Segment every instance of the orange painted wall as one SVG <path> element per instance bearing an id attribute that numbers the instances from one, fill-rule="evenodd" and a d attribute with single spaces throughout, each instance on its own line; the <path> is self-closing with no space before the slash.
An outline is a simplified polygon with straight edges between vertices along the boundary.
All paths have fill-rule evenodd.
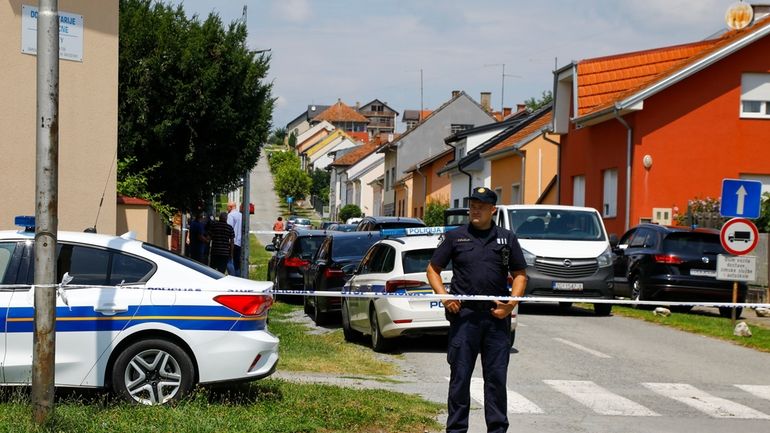
<path id="1" fill-rule="evenodd" d="M 501 189 L 501 193 L 497 200 L 499 204 L 512 204 L 512 185 L 515 183 L 522 183 L 521 174 L 521 157 L 515 154 L 511 154 L 506 157 L 491 161 L 491 176 L 490 185 L 492 190 Z"/>
<path id="2" fill-rule="evenodd" d="M 723 60 L 646 100 L 642 111 L 626 116 L 626 120 L 634 129 L 632 157 L 632 190 L 630 226 L 638 224 L 640 218 L 650 216 L 653 207 L 671 207 L 676 205 L 684 212 L 688 200 L 696 197 L 719 197 L 722 178 L 736 178 L 743 174 L 770 174 L 770 119 L 743 119 L 739 117 L 741 87 L 741 74 L 745 72 L 770 72 L 770 37 L 765 37 Z M 621 234 L 624 229 L 626 129 L 616 120 L 609 120 L 600 124 L 576 130 L 571 126 L 569 134 L 562 136 L 561 191 L 561 204 L 572 204 L 572 176 L 582 174 L 586 175 L 586 205 L 601 210 L 603 185 L 602 169 L 618 167 L 618 217 L 605 219 L 608 232 Z M 653 165 L 649 171 L 642 166 L 642 157 L 648 154 L 653 157 Z"/>
<path id="3" fill-rule="evenodd" d="M 451 195 L 451 178 L 447 175 L 439 176 L 435 173 L 440 169 L 443 168 L 448 162 L 452 160 L 454 155 L 451 153 L 448 154 L 437 160 L 428 166 L 421 170 L 427 176 L 427 200 L 449 203 Z"/>
<path id="4" fill-rule="evenodd" d="M 557 171 L 557 164 L 558 149 L 556 145 L 545 140 L 541 137 L 537 137 L 522 147 L 521 150 L 525 152 L 526 157 L 525 178 L 525 194 L 523 203 L 528 204 L 535 204 Z M 558 141 L 560 137 L 553 135 L 548 135 L 551 140 Z"/>

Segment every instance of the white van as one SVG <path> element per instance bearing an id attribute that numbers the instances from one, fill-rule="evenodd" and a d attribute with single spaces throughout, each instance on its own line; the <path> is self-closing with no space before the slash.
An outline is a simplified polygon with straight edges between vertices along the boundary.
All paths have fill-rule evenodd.
<path id="1" fill-rule="evenodd" d="M 597 210 L 592 208 L 555 205 L 497 205 L 496 224 L 515 233 L 523 250 L 527 265 L 528 282 L 525 295 L 543 297 L 547 296 L 614 299 L 613 266 L 612 252 L 608 236 L 601 217 Z M 593 304 L 596 315 L 609 315 L 613 304 Z M 564 302 L 559 305 L 566 309 L 572 304 Z"/>

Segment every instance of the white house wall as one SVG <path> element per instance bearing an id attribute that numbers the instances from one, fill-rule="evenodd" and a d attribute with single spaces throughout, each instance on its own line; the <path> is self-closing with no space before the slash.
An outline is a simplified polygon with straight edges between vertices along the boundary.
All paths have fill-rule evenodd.
<path id="1" fill-rule="evenodd" d="M 351 148 L 360 144 L 344 137 L 340 139 L 336 139 L 324 148 L 313 154 L 310 160 L 314 167 L 322 169 L 329 165 L 334 160 L 327 154 L 331 152 Z"/>
<path id="2" fill-rule="evenodd" d="M 361 209 L 364 214 L 368 216 L 379 216 L 381 207 L 376 202 L 375 193 L 371 183 L 379 177 L 384 175 L 384 156 L 381 154 L 373 153 L 349 168 L 347 171 L 349 182 L 355 182 L 357 186 L 356 189 L 357 194 L 356 199 L 356 203 Z"/>

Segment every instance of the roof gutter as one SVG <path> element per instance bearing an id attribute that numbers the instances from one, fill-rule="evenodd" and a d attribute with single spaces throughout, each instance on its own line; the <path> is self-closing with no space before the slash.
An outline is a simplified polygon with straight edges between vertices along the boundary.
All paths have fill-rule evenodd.
<path id="1" fill-rule="evenodd" d="M 472 187 L 472 175 L 469 173 L 463 170 L 461 162 L 462 160 L 461 158 L 457 163 L 457 167 L 458 171 L 464 174 L 468 177 L 468 193 L 467 197 L 471 197 Z M 445 139 L 445 144 L 453 148 L 453 152 L 456 156 L 457 147 L 448 140 L 450 139 Z"/>
<path id="2" fill-rule="evenodd" d="M 424 193 L 427 198 L 427 177 L 420 171 L 421 165 L 421 163 L 417 163 L 415 170 L 423 179 L 423 195 Z"/>
<path id="3" fill-rule="evenodd" d="M 619 113 L 620 109 L 616 108 L 614 112 L 614 117 L 627 129 L 627 139 L 626 165 L 625 208 L 624 231 L 627 231 L 630 227 L 630 209 L 631 187 L 632 153 L 633 130 L 627 122 Z"/>
<path id="4" fill-rule="evenodd" d="M 545 128 L 541 133 L 544 140 L 555 145 L 557 150 L 557 157 L 556 188 L 557 204 L 561 204 L 560 201 L 560 176 L 559 176 L 561 160 L 561 148 L 560 143 L 551 139 L 547 136 L 548 132 Z"/>

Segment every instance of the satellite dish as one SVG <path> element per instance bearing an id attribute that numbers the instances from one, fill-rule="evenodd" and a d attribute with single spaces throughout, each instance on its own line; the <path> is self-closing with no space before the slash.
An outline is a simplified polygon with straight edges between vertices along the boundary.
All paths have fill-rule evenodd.
<path id="1" fill-rule="evenodd" d="M 751 5 L 742 1 L 740 1 L 731 5 L 726 12 L 725 17 L 726 23 L 729 28 L 733 30 L 739 30 L 748 26 L 753 21 L 753 9 Z"/>

